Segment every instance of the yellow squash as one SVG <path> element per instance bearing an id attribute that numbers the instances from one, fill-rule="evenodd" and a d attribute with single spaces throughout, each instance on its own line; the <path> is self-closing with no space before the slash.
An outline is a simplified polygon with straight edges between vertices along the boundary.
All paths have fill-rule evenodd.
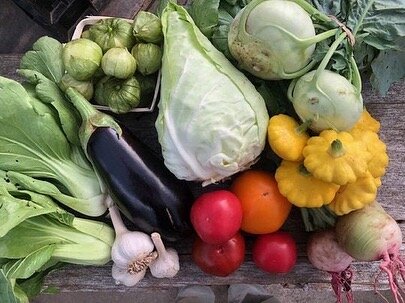
<path id="1" fill-rule="evenodd" d="M 364 108 L 362 114 L 357 122 L 353 127 L 352 130 L 369 130 L 378 133 L 380 129 L 380 122 L 373 118 L 368 111 Z"/>
<path id="2" fill-rule="evenodd" d="M 308 140 L 309 136 L 306 132 L 305 126 L 300 126 L 296 120 L 290 116 L 283 114 L 279 114 L 270 118 L 268 126 L 268 133 L 267 131 L 269 145 L 276 154 L 280 157 L 285 160 L 294 161 L 302 161 L 303 159 L 302 151 Z"/>
<path id="3" fill-rule="evenodd" d="M 303 151 L 304 158 L 304 164 L 307 169 L 313 176 L 326 182 L 335 183 L 339 185 L 355 182 L 357 178 L 365 176 L 368 171 L 368 162 L 371 158 L 371 154 L 367 150 L 363 142 L 355 140 L 351 134 L 347 132 L 337 132 L 333 130 L 324 130 L 318 136 L 314 136 L 309 139 L 306 146 Z"/>
<path id="4" fill-rule="evenodd" d="M 367 149 L 371 153 L 371 158 L 368 163 L 368 169 L 375 178 L 379 178 L 385 174 L 386 168 L 388 166 L 389 158 L 387 153 L 387 149 L 385 143 L 380 140 L 378 134 L 372 131 L 368 130 L 361 130 L 357 129 L 350 132 L 356 140 L 360 140 L 365 144 Z"/>
<path id="5" fill-rule="evenodd" d="M 340 188 L 332 202 L 327 206 L 337 215 L 343 215 L 355 210 L 360 209 L 367 205 L 375 200 L 377 193 L 377 186 L 376 179 L 370 174 L 372 173 L 367 173 L 366 176 L 357 179 L 355 182 L 346 184 Z"/>
<path id="6" fill-rule="evenodd" d="M 334 198 L 340 186 L 336 184 L 325 182 L 314 177 L 307 171 L 302 162 L 296 162 L 283 160 L 276 171 L 275 176 L 280 193 L 287 198 L 289 202 L 299 207 L 307 207 L 309 208 L 320 207 L 331 202 Z"/>

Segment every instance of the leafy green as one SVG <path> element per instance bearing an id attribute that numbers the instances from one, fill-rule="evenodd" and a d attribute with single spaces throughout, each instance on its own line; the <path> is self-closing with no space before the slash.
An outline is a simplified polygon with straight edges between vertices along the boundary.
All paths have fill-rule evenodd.
<path id="1" fill-rule="evenodd" d="M 114 240 L 114 232 L 112 228 L 104 223 L 76 217 L 60 208 L 47 196 L 25 190 L 19 191 L 17 186 L 10 182 L 4 181 L 0 182 L 0 196 L 2 203 L 0 210 L 0 217 L 4 212 L 5 207 L 14 211 L 7 216 L 1 217 L 1 227 L 3 231 L 0 237 L 0 302 L 28 302 L 28 298 L 37 295 L 40 291 L 44 278 L 50 271 L 58 268 L 65 263 L 69 263 L 89 265 L 99 265 L 107 263 L 110 259 L 111 248 Z M 25 210 L 29 208 L 37 208 L 41 210 L 31 216 L 27 216 Z M 27 199 L 18 199 L 14 196 L 23 196 Z M 43 204 L 34 201 L 46 201 Z"/>
<path id="2" fill-rule="evenodd" d="M 56 111 L 58 115 L 62 129 L 69 141 L 74 144 L 79 145 L 78 132 L 80 121 L 79 117 L 72 107 L 69 101 L 65 97 L 63 93 L 60 89 L 57 84 L 53 82 L 36 71 L 24 69 L 19 69 L 19 74 L 27 79 L 30 83 L 34 85 L 35 97 L 39 99 L 43 102 L 51 105 Z"/>
<path id="3" fill-rule="evenodd" d="M 404 43 L 405 39 L 405 2 L 400 0 L 362 0 L 358 1 L 348 0 L 329 0 L 325 1 L 311 0 L 315 7 L 324 12 L 335 16 L 353 32 L 356 43 L 354 49 L 354 54 L 357 64 L 362 70 L 371 69 L 371 82 L 374 89 L 382 95 L 386 94 L 391 84 L 395 81 L 405 77 L 404 58 L 405 47 Z"/>
<path id="4" fill-rule="evenodd" d="M 46 104 L 36 98 L 32 98 L 32 92 L 28 93 L 20 83 L 0 76 L 0 122 L 1 126 L 0 131 L 0 170 L 7 171 L 14 171 L 35 178 L 53 182 L 58 188 L 48 186 L 42 192 L 53 193 L 53 196 L 62 194 L 70 196 L 74 199 L 79 199 L 80 203 L 68 203 L 68 206 L 91 216 L 99 216 L 105 212 L 104 197 L 99 181 L 90 163 L 85 164 L 85 154 L 72 147 L 60 126 L 60 122 Z M 63 203 L 68 202 L 69 199 L 59 199 Z M 82 160 L 78 161 L 79 154 Z"/>
<path id="5" fill-rule="evenodd" d="M 63 46 L 60 42 L 55 39 L 45 36 L 38 39 L 33 45 L 31 50 L 25 53 L 21 60 L 20 64 L 20 68 L 25 69 L 37 71 L 55 83 L 59 83 L 62 77 L 65 72 L 62 57 Z"/>
<path id="6" fill-rule="evenodd" d="M 164 36 L 164 53 L 162 61 L 161 99 L 159 105 L 159 114 L 155 123 L 166 166 L 180 179 L 202 181 L 206 184 L 220 180 L 250 166 L 260 154 L 264 147 L 268 116 L 263 99 L 246 77 L 224 57 L 199 30 L 188 13 L 183 7 L 170 3 L 163 12 L 162 21 Z"/>
<path id="7" fill-rule="evenodd" d="M 189 9 L 189 13 L 198 27 L 204 35 L 209 38 L 213 35 L 214 30 L 218 23 L 219 17 L 218 11 L 220 0 L 193 0 L 191 5 Z"/>

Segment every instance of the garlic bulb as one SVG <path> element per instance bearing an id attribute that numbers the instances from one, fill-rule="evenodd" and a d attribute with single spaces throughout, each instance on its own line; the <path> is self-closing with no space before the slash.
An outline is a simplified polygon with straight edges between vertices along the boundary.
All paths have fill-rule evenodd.
<path id="1" fill-rule="evenodd" d="M 139 282 L 145 275 L 147 269 L 151 263 L 156 259 L 158 254 L 154 251 L 154 244 L 149 235 L 138 231 L 129 231 L 123 222 L 118 209 L 115 205 L 109 206 L 109 211 L 114 228 L 116 233 L 116 237 L 111 250 L 111 257 L 114 263 L 112 269 L 112 275 L 117 284 L 121 283 L 127 286 L 132 286 Z"/>
<path id="2" fill-rule="evenodd" d="M 172 248 L 168 248 L 166 249 L 162 241 L 160 234 L 155 232 L 151 234 L 151 238 L 156 248 L 158 256 L 155 260 L 153 260 L 149 266 L 151 273 L 154 277 L 161 278 L 170 278 L 176 275 L 180 268 L 179 262 L 179 258 L 178 254 L 176 250 Z"/>

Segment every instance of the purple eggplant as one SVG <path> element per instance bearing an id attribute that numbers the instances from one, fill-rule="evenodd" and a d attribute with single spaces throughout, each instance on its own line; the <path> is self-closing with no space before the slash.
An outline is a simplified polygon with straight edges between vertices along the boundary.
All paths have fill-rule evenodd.
<path id="1" fill-rule="evenodd" d="M 80 131 L 81 144 L 88 158 L 95 168 L 106 187 L 110 196 L 122 212 L 134 225 L 137 229 L 147 233 L 158 232 L 166 239 L 172 241 L 181 239 L 191 231 L 189 220 L 189 212 L 193 198 L 192 194 L 188 187 L 186 182 L 178 179 L 168 170 L 161 159 L 154 155 L 152 151 L 125 128 L 121 126 L 110 116 L 98 111 L 74 89 L 68 89 L 66 93 L 73 104 L 82 116 L 83 122 Z"/>

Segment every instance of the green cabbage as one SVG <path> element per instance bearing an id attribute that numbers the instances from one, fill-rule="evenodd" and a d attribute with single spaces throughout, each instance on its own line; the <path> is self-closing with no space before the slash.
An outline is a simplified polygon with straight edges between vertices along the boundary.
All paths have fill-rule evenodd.
<path id="1" fill-rule="evenodd" d="M 264 148 L 266 136 L 268 117 L 264 101 L 251 82 L 227 60 L 223 54 L 217 50 L 199 30 L 185 9 L 173 3 L 169 3 L 162 13 L 162 23 L 164 38 L 164 52 L 162 61 L 161 97 L 159 105 L 159 113 L 155 124 L 165 163 L 168 168 L 180 179 L 199 181 L 207 184 L 221 180 L 251 166 Z"/>

